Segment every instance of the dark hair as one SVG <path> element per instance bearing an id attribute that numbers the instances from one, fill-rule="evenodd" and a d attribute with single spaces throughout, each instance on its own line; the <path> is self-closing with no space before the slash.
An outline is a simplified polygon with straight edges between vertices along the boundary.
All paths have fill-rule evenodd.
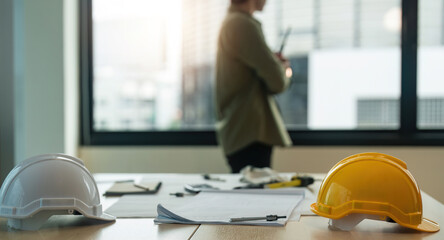
<path id="1" fill-rule="evenodd" d="M 246 2 L 249 0 L 231 0 L 231 4 L 241 4 Z"/>

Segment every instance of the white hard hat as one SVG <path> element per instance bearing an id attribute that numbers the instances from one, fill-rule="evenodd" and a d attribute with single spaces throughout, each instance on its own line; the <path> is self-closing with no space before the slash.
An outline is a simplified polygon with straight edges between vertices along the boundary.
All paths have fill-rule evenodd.
<path id="1" fill-rule="evenodd" d="M 47 154 L 35 156 L 23 161 L 13 168 L 6 178 L 1 187 L 0 192 L 0 217 L 8 218 L 8 226 L 16 229 L 29 230 L 36 230 L 40 228 L 49 217 L 53 215 L 74 214 L 80 213 L 86 217 L 106 221 L 114 221 L 115 217 L 102 212 L 102 206 L 100 203 L 100 198 L 96 183 L 90 172 L 86 168 L 82 160 L 65 154 Z"/>

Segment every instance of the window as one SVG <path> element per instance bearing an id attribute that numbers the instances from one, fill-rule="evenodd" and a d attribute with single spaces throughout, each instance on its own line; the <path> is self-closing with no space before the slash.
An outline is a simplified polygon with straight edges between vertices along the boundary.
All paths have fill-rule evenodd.
<path id="1" fill-rule="evenodd" d="M 443 144 L 444 87 L 439 87 L 441 54 L 434 50 L 443 46 L 443 30 L 443 0 L 423 0 L 418 8 L 416 1 L 382 0 L 268 0 L 264 11 L 255 15 L 261 22 L 267 42 L 272 50 L 279 50 L 285 31 L 290 31 L 283 54 L 290 60 L 294 74 L 290 88 L 276 97 L 286 125 L 295 144 Z M 163 145 L 216 144 L 214 132 L 215 117 L 213 97 L 214 70 L 218 32 L 229 4 L 229 0 L 82 0 L 81 16 L 82 36 L 82 82 L 83 144 L 159 144 Z M 419 17 L 420 28 L 416 26 L 418 10 L 434 13 Z M 418 65 L 414 47 L 419 36 Z M 418 103 L 416 99 L 416 70 L 418 70 Z M 409 22 L 402 32 L 402 21 Z"/>

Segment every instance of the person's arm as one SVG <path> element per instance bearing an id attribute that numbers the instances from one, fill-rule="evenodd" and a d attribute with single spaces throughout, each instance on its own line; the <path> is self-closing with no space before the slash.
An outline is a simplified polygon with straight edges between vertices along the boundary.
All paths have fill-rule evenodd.
<path id="1" fill-rule="evenodd" d="M 221 37 L 222 43 L 227 50 L 246 64 L 255 70 L 259 76 L 264 82 L 270 93 L 278 93 L 284 91 L 289 84 L 289 80 L 285 75 L 285 70 L 283 65 L 274 53 L 271 52 L 266 43 L 261 30 L 256 24 L 247 18 L 237 17 L 228 22 L 224 33 Z"/>

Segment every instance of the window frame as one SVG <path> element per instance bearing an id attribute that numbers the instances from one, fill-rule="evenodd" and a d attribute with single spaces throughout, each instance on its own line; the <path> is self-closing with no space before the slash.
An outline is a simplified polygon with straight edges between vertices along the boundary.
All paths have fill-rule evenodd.
<path id="1" fill-rule="evenodd" d="M 401 85 L 400 108 L 400 127 L 396 130 L 288 130 L 294 145 L 375 145 L 403 145 L 440 146 L 444 145 L 444 130 L 425 130 L 417 128 L 417 63 L 418 41 L 418 0 L 401 0 L 402 16 L 401 45 Z M 79 62 L 81 95 L 80 102 L 81 145 L 99 145 L 103 146 L 112 145 L 147 145 L 164 146 L 168 145 L 179 146 L 213 146 L 217 144 L 215 131 L 211 130 L 158 131 L 116 131 L 108 132 L 93 130 L 93 60 L 92 55 L 93 51 L 92 30 L 92 0 L 80 0 L 79 36 L 80 52 Z"/>

